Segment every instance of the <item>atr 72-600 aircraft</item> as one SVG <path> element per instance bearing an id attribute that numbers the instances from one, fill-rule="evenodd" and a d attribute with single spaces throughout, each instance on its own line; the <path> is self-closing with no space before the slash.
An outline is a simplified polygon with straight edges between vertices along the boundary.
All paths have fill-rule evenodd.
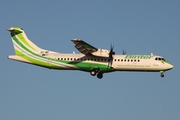
<path id="1" fill-rule="evenodd" d="M 156 56 L 152 54 L 150 55 L 139 55 L 121 54 L 117 55 L 113 50 L 113 46 L 111 46 L 110 50 L 100 49 L 94 47 L 80 39 L 72 39 L 72 41 L 75 45 L 75 47 L 83 54 L 75 54 L 77 53 L 68 54 L 60 53 L 47 50 L 41 48 L 37 46 L 32 42 L 28 39 L 23 29 L 21 28 L 16 27 L 12 27 L 7 30 L 10 31 L 13 44 L 15 52 L 15 55 L 11 55 L 7 58 L 14 60 L 39 66 L 51 69 L 64 70 L 79 70 L 83 71 L 88 72 L 93 76 L 97 76 L 100 80 L 102 78 L 104 73 L 112 72 L 117 71 L 131 71 L 154 72 L 160 72 L 160 76 L 164 78 L 164 72 L 169 70 L 173 68 L 173 65 L 166 61 L 163 57 L 159 56 Z"/>

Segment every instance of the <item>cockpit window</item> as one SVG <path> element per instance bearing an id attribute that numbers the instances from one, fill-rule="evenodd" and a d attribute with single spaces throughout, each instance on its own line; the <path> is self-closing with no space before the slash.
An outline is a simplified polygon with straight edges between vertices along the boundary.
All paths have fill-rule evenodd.
<path id="1" fill-rule="evenodd" d="M 162 60 L 166 61 L 163 57 Z"/>
<path id="2" fill-rule="evenodd" d="M 167 61 L 163 58 L 155 58 L 155 60 L 160 60 L 158 61 L 162 60 Z"/>

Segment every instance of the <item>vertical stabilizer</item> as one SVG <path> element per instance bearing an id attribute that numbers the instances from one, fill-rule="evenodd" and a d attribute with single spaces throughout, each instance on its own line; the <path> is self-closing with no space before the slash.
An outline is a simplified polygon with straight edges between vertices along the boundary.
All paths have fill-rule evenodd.
<path id="1" fill-rule="evenodd" d="M 16 55 L 30 54 L 35 53 L 39 53 L 44 49 L 42 49 L 37 46 L 32 42 L 29 40 L 24 31 L 22 28 L 14 27 L 12 27 L 7 30 L 10 31 L 11 36 L 15 52 Z"/>

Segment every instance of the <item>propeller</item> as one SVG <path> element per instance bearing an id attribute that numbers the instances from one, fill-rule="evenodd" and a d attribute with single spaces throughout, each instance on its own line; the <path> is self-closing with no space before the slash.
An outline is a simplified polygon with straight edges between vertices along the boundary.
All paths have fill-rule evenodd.
<path id="1" fill-rule="evenodd" d="M 113 59 L 113 55 L 115 55 L 115 52 L 113 51 L 114 47 L 111 43 L 109 55 L 108 67 L 112 65 Z"/>

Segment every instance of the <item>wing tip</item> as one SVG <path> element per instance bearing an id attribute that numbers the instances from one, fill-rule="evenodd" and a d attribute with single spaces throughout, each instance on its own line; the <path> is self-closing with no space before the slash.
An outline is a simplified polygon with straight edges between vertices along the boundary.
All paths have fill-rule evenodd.
<path id="1" fill-rule="evenodd" d="M 72 41 L 83 41 L 81 39 L 75 38 L 73 39 L 70 40 Z"/>

